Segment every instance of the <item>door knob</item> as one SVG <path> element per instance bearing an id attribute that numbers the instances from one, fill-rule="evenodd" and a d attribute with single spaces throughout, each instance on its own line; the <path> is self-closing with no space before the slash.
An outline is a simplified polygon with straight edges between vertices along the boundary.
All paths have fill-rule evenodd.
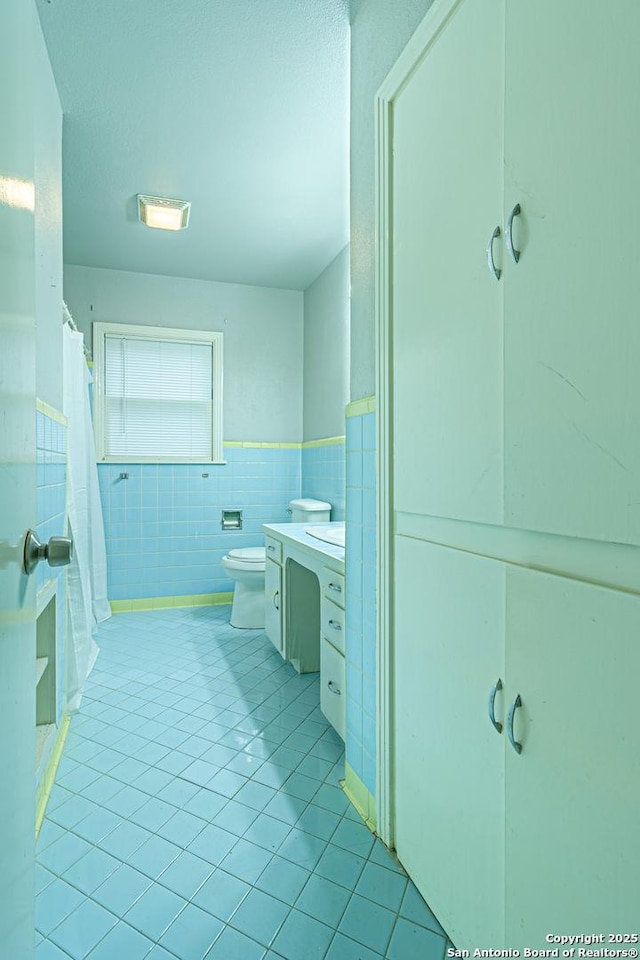
<path id="1" fill-rule="evenodd" d="M 55 567 L 69 564 L 73 555 L 73 542 L 71 538 L 59 536 L 51 537 L 46 544 L 40 542 L 34 530 L 28 530 L 25 539 L 23 559 L 23 569 L 26 574 L 31 574 L 41 560 L 46 559 L 50 566 Z"/>

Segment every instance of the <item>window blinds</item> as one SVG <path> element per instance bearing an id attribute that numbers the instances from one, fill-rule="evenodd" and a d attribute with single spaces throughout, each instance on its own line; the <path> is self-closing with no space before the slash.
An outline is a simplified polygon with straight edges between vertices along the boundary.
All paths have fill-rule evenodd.
<path id="1" fill-rule="evenodd" d="M 127 459 L 144 458 L 159 460 L 182 460 L 205 461 L 213 459 L 212 440 L 213 418 L 213 348 L 211 343 L 206 343 L 106 335 L 104 343 L 105 357 L 104 392 L 104 452 L 107 457 Z"/>

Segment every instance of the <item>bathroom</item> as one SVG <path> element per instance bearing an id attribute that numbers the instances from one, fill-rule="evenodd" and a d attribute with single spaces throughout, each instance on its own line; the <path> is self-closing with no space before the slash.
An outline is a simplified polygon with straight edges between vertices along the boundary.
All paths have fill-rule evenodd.
<path id="1" fill-rule="evenodd" d="M 212 611 L 224 648 L 233 584 L 224 573 L 222 558 L 230 549 L 264 543 L 263 523 L 287 523 L 289 501 L 306 496 L 331 503 L 331 519 L 349 522 L 349 629 L 356 639 L 348 664 L 346 767 L 343 759 L 332 771 L 333 783 L 316 782 L 299 772 L 303 793 L 313 784 L 326 792 L 328 808 L 303 800 L 321 822 L 309 844 L 340 821 L 345 836 L 342 882 L 317 877 L 316 899 L 326 902 L 324 920 L 270 902 L 274 917 L 284 908 L 304 920 L 291 941 L 281 940 L 283 955 L 297 955 L 306 940 L 320 931 L 316 953 L 333 957 L 375 946 L 378 955 L 397 927 L 393 956 L 409 948 L 400 935 L 432 938 L 437 952 L 444 949 L 445 935 L 412 888 L 400 866 L 375 844 L 375 400 L 372 302 L 374 288 L 368 241 L 362 236 L 358 273 L 350 275 L 354 248 L 348 233 L 349 23 L 342 3 L 326 3 L 326 50 L 307 22 L 299 40 L 301 59 L 318 45 L 318 60 L 332 47 L 339 51 L 330 81 L 341 86 L 324 121 L 332 129 L 339 188 L 315 205 L 330 207 L 331 234 L 308 242 L 306 254 L 294 230 L 283 240 L 288 251 L 264 257 L 267 267 L 175 276 L 174 254 L 183 236 L 147 229 L 127 206 L 131 192 L 118 199 L 118 215 L 142 247 L 136 269 L 108 253 L 88 259 L 65 206 L 64 264 L 60 186 L 84 175 L 81 142 L 74 143 L 75 122 L 59 103 L 69 97 L 70 72 L 62 69 L 55 52 L 56 8 L 37 7 L 50 49 L 47 51 L 35 16 L 27 29 L 33 32 L 33 48 L 22 50 L 23 64 L 30 56 L 38 95 L 35 104 L 38 521 L 33 523 L 42 540 L 65 534 L 68 471 L 63 466 L 70 444 L 64 413 L 62 302 L 63 296 L 90 362 L 94 353 L 93 322 L 144 324 L 223 334 L 224 424 L 221 463 L 139 463 L 133 458 L 97 464 L 106 545 L 107 594 L 112 616 L 98 627 L 99 638 L 132 617 L 163 616 L 167 607 L 186 630 L 201 628 L 203 611 Z M 86 929 L 102 930 L 96 903 L 47 857 L 61 837 L 55 790 L 71 791 L 79 760 L 75 728 L 65 715 L 64 673 L 71 655 L 65 640 L 65 568 L 37 569 L 42 635 L 54 635 L 43 680 L 38 683 L 38 711 L 43 688 L 55 674 L 59 688 L 51 696 L 46 725 L 49 739 L 41 746 L 35 812 L 40 820 L 40 885 L 43 874 L 72 899 L 55 921 L 46 915 L 60 906 L 57 893 L 50 906 L 44 889 L 34 912 L 27 908 L 23 926 L 36 927 L 36 959 L 131 952 L 151 939 L 151 957 L 185 956 L 175 940 L 168 954 L 159 946 L 160 935 L 120 921 L 89 948 Z M 358 65 L 361 102 L 368 102 L 384 73 L 424 12 L 426 2 L 407 4 L 408 23 L 398 25 L 382 4 L 372 3 L 362 25 L 362 43 L 384 25 L 387 48 L 375 66 L 364 59 Z M 353 905 L 365 908 L 338 933 L 337 926 L 358 879 L 351 876 L 355 863 L 368 867 L 369 897 L 359 895 Z M 393 887 L 393 905 L 374 945 L 353 940 Z M 260 956 L 273 936 L 231 927 L 239 956 Z M 362 149 L 361 165 L 369 184 L 360 217 L 373 235 L 373 172 L 368 169 L 369 149 Z M 8 890 L 3 911 L 3 942 L 13 944 L 22 932 L 8 919 L 13 910 Z M 222 530 L 222 510 L 242 510 L 242 529 Z M 210 214 L 196 195 L 190 231 L 198 231 L 198 221 Z M 98 652 L 93 676 L 104 678 L 111 654 Z M 360 824 L 370 839 L 352 841 L 365 859 L 346 847 Z M 15 817 L 15 797 L 7 798 L 2 810 L 4 823 Z M 287 279 L 283 263 L 288 255 L 295 263 L 295 280 Z M 372 118 L 357 111 L 368 137 L 373 138 Z M 84 709 L 95 711 L 90 675 Z M 8 55 L 6 84 L 19 81 Z M 353 807 L 338 785 L 349 777 Z M 71 912 L 80 888 L 84 896 L 75 920 Z M 72 799 L 86 810 L 80 782 Z M 307 708 L 319 713 L 317 687 Z M 326 759 L 317 758 L 323 776 L 330 776 Z M 323 748 L 333 758 L 337 747 L 335 739 Z M 88 225 L 97 238 L 111 229 Z M 24 795 L 25 817 L 30 816 L 30 796 Z M 273 203 L 282 208 L 276 181 Z M 167 625 L 158 625 L 158 647 Z M 136 636 L 134 642 L 144 650 L 144 636 Z"/>
<path id="2" fill-rule="evenodd" d="M 536 81 L 507 86 L 503 118 L 500 82 L 485 82 L 506 51 L 499 4 L 486 0 L 328 0 L 310 4 L 180 4 L 159 14 L 147 0 L 134 6 L 9 0 L 0 40 L 0 115 L 0 200 L 0 259 L 0 621 L 2 764 L 10 789 L 1 791 L 0 960 L 301 960 L 443 960 L 457 946 L 544 946 L 542 930 L 580 932 L 592 924 L 637 944 L 638 738 L 634 722 L 640 497 L 635 487 L 634 381 L 621 360 L 636 357 L 633 234 L 608 265 L 627 310 L 609 316 L 606 336 L 598 319 L 601 261 L 585 238 L 633 231 L 634 217 L 613 223 L 591 185 L 608 179 L 614 213 L 632 194 L 627 169 L 610 178 L 610 157 L 582 145 L 596 126 L 605 144 L 620 141 L 618 108 L 635 88 L 637 9 L 625 0 L 626 31 L 599 9 L 575 3 L 553 31 L 541 30 L 533 4 L 510 4 L 508 16 L 534 20 L 507 33 L 511 72 L 557 38 L 563 52 Z M 265 544 L 264 525 L 287 533 L 289 504 L 302 497 L 331 503 L 331 521 L 345 522 L 345 684 L 343 739 L 321 709 L 320 676 L 284 661 L 267 632 L 230 624 L 233 582 L 222 560 L 231 550 Z M 219 427 L 207 456 L 104 453 L 100 329 L 160 329 L 161 340 L 212 341 L 210 414 Z M 483 108 L 484 131 L 498 119 L 530 139 L 517 163 L 545 167 L 566 219 L 542 215 L 517 181 L 495 228 L 494 196 L 474 179 L 483 152 L 503 137 L 468 137 Z M 152 230 L 139 220 L 138 190 L 191 201 L 191 221 L 185 230 Z M 493 319 L 532 310 L 542 289 L 580 307 L 529 319 L 526 338 L 511 321 L 503 344 Z M 427 345 L 439 283 L 467 326 L 445 325 L 435 354 Z M 569 82 L 540 93 L 570 49 L 585 110 L 571 109 Z M 424 190 L 440 217 L 438 230 L 415 232 L 414 188 Z M 219 88 L 184 95 L 177 77 L 215 69 Z M 551 100 L 562 120 L 563 147 L 542 151 Z M 443 163 L 428 134 L 436 121 L 454 144 L 456 164 Z M 620 71 L 591 69 L 602 37 L 609 37 Z M 424 54 L 437 30 L 464 49 L 444 58 Z M 449 106 L 414 90 L 436 69 Z M 82 451 L 92 435 L 86 381 L 89 372 L 99 462 Z M 439 187 L 466 162 L 470 192 Z M 390 322 L 391 290 L 409 308 L 407 326 Z M 426 126 L 394 105 L 437 108 Z M 543 280 L 518 302 L 516 290 L 543 266 Z M 227 40 L 212 54 L 209 15 Z M 540 233 L 560 244 L 542 264 Z M 249 106 L 260 104 L 255 136 L 247 136 Z M 92 600 L 80 570 L 92 552 Z M 588 697 L 567 696 L 577 688 L 599 690 L 597 711 Z M 269 91 L 256 81 L 262 68 L 276 83 Z M 246 98 L 234 119 L 230 92 Z M 513 108 L 516 94 L 529 97 L 528 111 Z M 584 179 L 591 204 L 573 196 Z M 187 156 L 189 177 L 172 172 Z"/>

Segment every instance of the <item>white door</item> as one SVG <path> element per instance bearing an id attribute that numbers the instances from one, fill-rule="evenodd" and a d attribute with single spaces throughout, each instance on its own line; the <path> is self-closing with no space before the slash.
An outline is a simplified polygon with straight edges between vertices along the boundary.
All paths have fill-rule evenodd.
<path id="1" fill-rule="evenodd" d="M 506 653 L 506 695 L 511 703 L 519 693 L 523 705 L 515 711 L 513 735 L 523 748 L 519 754 L 506 743 L 506 903 L 507 947 L 545 949 L 547 932 L 637 934 L 640 898 L 640 728 L 637 715 L 638 677 L 640 670 L 640 597 L 573 580 L 509 566 L 507 574 Z M 634 944 L 604 942 L 602 946 L 622 950 Z"/>
<path id="2" fill-rule="evenodd" d="M 494 684 L 504 678 L 505 564 L 400 535 L 395 538 L 395 578 L 394 683 L 395 841 L 398 856 L 457 948 L 489 948 L 502 946 L 504 923 L 504 737 L 490 722 L 488 705 Z M 495 698 L 495 722 L 504 723 L 504 697 L 502 691 Z"/>
<path id="3" fill-rule="evenodd" d="M 35 821 L 35 580 L 21 573 L 20 554 L 26 529 L 35 525 L 35 326 L 34 199 L 33 176 L 34 143 L 32 43 L 35 13 L 32 4 L 19 0 L 3 0 L 0 36 L 0 281 L 0 769 L 3 775 L 0 796 L 0 956 L 26 960 L 33 956 L 34 932 L 33 862 Z"/>
<path id="4" fill-rule="evenodd" d="M 503 36 L 504 0 L 458 0 L 428 47 L 425 56 L 393 101 L 392 269 L 394 488 L 396 510 L 495 523 L 503 522 L 502 301 L 504 283 L 489 271 L 485 251 L 492 230 L 500 224 L 503 203 L 502 122 L 504 47 Z M 496 269 L 502 263 L 500 237 L 495 242 Z"/>
<path id="5" fill-rule="evenodd" d="M 640 6 L 636 0 L 619 0 L 613 5 L 572 0 L 536 0 L 506 4 L 505 183 L 506 218 L 517 202 L 523 212 L 514 220 L 514 241 L 523 252 L 517 265 L 508 257 L 505 264 L 505 474 L 506 521 L 512 526 L 601 540 L 640 544 L 640 377 L 640 325 L 637 320 L 640 297 L 640 196 L 637 189 L 640 128 L 637 122 L 637 97 L 640 86 Z"/>

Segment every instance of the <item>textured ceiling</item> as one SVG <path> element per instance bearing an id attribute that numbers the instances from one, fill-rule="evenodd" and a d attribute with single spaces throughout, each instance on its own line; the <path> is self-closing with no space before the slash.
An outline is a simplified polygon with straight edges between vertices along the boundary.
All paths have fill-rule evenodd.
<path id="1" fill-rule="evenodd" d="M 63 108 L 64 259 L 66 263 L 304 290 L 348 241 L 349 22 L 347 0 L 102 0 L 38 0 L 40 17 Z M 169 196 L 192 201 L 190 228 L 178 233 L 148 229 L 137 221 L 135 195 L 139 193 Z"/>

